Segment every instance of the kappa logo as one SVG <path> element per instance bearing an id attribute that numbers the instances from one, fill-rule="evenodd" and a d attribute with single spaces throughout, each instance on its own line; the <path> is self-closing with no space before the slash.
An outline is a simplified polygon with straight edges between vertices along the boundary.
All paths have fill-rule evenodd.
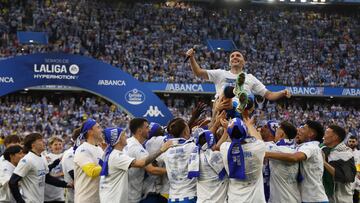
<path id="1" fill-rule="evenodd" d="M 160 117 L 158 116 L 164 117 L 163 113 L 158 109 L 158 106 L 152 106 L 150 105 L 148 110 L 147 111 L 143 116 L 145 117 L 149 116 L 150 117 Z"/>

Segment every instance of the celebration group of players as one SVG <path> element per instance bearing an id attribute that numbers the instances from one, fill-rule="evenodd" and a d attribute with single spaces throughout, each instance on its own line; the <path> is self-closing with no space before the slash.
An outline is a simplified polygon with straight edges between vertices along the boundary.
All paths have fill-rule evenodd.
<path id="1" fill-rule="evenodd" d="M 274 203 L 323 202 L 352 202 L 357 196 L 355 188 L 357 152 L 345 145 L 346 131 L 339 125 L 322 126 L 318 121 L 308 120 L 301 126 L 295 126 L 287 121 L 267 121 L 257 127 L 251 113 L 254 109 L 253 95 L 259 95 L 272 101 L 291 96 L 288 90 L 271 92 L 254 76 L 243 71 L 245 63 L 243 55 L 238 51 L 233 51 L 230 55 L 229 62 L 230 70 L 205 70 L 196 62 L 194 49 L 187 50 L 192 70 L 196 76 L 214 82 L 216 89 L 216 94 L 211 119 L 199 119 L 204 104 L 197 106 L 189 122 L 179 118 L 172 119 L 165 127 L 142 118 L 135 118 L 130 121 L 128 130 L 115 127 L 100 126 L 94 119 L 88 119 L 78 128 L 74 130 L 72 138 L 74 145 L 64 152 L 61 138 L 53 137 L 47 141 L 50 152 L 45 152 L 46 146 L 43 136 L 38 133 L 27 134 L 21 142 L 18 136 L 8 136 L 5 141 L 6 149 L 1 158 L 0 165 L 0 202 L 95 202 L 119 202 L 123 203 L 154 202 L 211 202 L 215 203 L 232 202 L 254 203 L 269 202 Z"/>

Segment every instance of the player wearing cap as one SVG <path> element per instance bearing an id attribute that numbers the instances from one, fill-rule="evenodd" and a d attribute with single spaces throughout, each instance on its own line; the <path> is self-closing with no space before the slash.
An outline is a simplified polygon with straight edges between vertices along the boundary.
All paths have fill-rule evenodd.
<path id="1" fill-rule="evenodd" d="M 153 202 L 162 203 L 167 203 L 167 199 L 169 192 L 169 181 L 166 174 L 160 176 L 147 173 L 143 183 L 143 197 L 146 198 L 142 200 L 141 203 Z M 149 123 L 149 132 L 148 137 L 144 144 L 145 149 L 150 155 L 158 151 L 167 139 L 165 135 L 165 132 L 163 128 L 160 124 L 153 122 Z M 154 161 L 158 167 L 165 167 L 164 162 Z"/>
<path id="2" fill-rule="evenodd" d="M 235 118 L 230 121 L 227 130 L 232 142 L 226 142 L 221 145 L 220 149 L 223 159 L 226 171 L 229 177 L 229 185 L 227 194 L 228 198 L 227 202 L 255 202 L 260 203 L 265 201 L 263 186 L 263 178 L 262 173 L 263 161 L 265 153 L 265 145 L 259 133 L 258 133 L 253 125 L 253 121 L 248 118 L 244 118 L 245 123 L 239 118 Z"/>
<path id="3" fill-rule="evenodd" d="M 225 202 L 227 197 L 228 179 L 227 179 L 223 161 L 220 151 L 212 151 L 218 149 L 219 150 L 217 146 L 220 146 L 228 137 L 227 132 L 223 133 L 222 139 L 220 139 L 218 143 L 215 136 L 210 130 L 203 130 L 200 134 L 198 140 L 197 146 L 191 155 L 189 163 L 189 169 L 188 178 L 197 177 L 197 203 L 214 202 Z"/>
<path id="4" fill-rule="evenodd" d="M 102 141 L 102 129 L 96 121 L 92 119 L 88 119 L 82 126 L 81 132 L 76 142 L 74 160 L 74 164 L 75 194 L 75 202 L 85 202 L 90 203 L 92 202 L 97 203 L 100 201 L 99 192 L 99 186 L 100 176 L 102 161 L 103 151 L 100 147 L 95 145 Z M 79 146 L 80 142 L 84 140 L 86 141 Z"/>
<path id="5" fill-rule="evenodd" d="M 164 143 L 160 149 L 155 153 L 150 155 L 143 159 L 138 160 L 130 157 L 123 152 L 124 148 L 127 144 L 125 132 L 122 128 L 108 128 L 104 130 L 105 141 L 109 146 L 106 148 L 104 161 L 101 173 L 100 188 L 100 202 L 108 203 L 109 202 L 115 202 L 124 203 L 128 202 L 128 169 L 131 167 L 137 168 L 141 168 L 146 167 L 150 163 L 156 159 L 159 155 L 167 150 L 172 145 L 171 141 Z"/>

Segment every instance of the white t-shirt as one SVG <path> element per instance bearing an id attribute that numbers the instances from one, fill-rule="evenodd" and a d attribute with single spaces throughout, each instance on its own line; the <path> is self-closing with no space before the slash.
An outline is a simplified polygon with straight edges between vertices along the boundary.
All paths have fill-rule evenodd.
<path id="1" fill-rule="evenodd" d="M 129 203 L 137 203 L 141 201 L 142 195 L 144 177 L 145 173 L 145 169 L 141 168 L 130 168 L 128 172 L 129 184 Z M 135 137 L 132 137 L 127 139 L 127 145 L 124 150 L 124 151 L 129 157 L 134 158 L 138 160 L 146 158 L 149 154 L 148 153 Z"/>
<path id="2" fill-rule="evenodd" d="M 328 201 L 322 181 L 322 178 L 324 169 L 324 165 L 323 161 L 322 152 L 319 146 L 319 142 L 315 141 L 307 142 L 300 145 L 297 152 L 303 152 L 306 156 L 308 158 L 300 163 L 300 170 L 303 177 L 304 178 L 300 186 L 302 201 L 305 202 L 321 202 Z"/>
<path id="3" fill-rule="evenodd" d="M 164 153 L 156 160 L 160 161 L 164 161 L 165 163 L 170 185 L 169 198 L 173 200 L 177 199 L 181 201 L 185 198 L 191 199 L 196 197 L 196 178 L 188 179 L 188 163 L 190 156 L 192 152 L 196 146 L 194 142 L 186 142 L 186 143 L 169 149 Z M 173 138 L 174 142 L 176 143 L 177 138 Z"/>
<path id="4" fill-rule="evenodd" d="M 299 187 L 297 180 L 297 176 L 299 171 L 299 163 L 294 163 L 281 161 L 273 159 L 269 159 L 270 169 L 270 197 L 268 202 L 271 203 L 286 202 L 297 203 L 301 203 L 301 197 Z M 290 146 L 278 146 L 272 142 L 266 142 L 267 151 L 274 152 L 291 153 L 295 153 L 296 149 L 294 145 Z"/>
<path id="5" fill-rule="evenodd" d="M 14 173 L 23 178 L 20 181 L 20 186 L 23 192 L 22 198 L 27 202 L 36 203 L 44 201 L 45 183 L 46 174 L 49 173 L 48 167 L 43 157 L 37 155 L 30 151 L 30 152 L 23 157 L 19 162 L 17 166 L 14 171 Z"/>
<path id="6" fill-rule="evenodd" d="M 15 200 L 12 195 L 10 191 L 9 184 L 8 184 L 13 172 L 15 168 L 15 166 L 11 163 L 5 159 L 0 161 L 0 202 L 4 203 L 7 202 L 15 202 Z"/>
<path id="7" fill-rule="evenodd" d="M 245 168 L 246 180 L 237 180 L 230 177 L 227 195 L 228 193 L 228 203 L 239 202 L 248 202 L 265 203 L 265 199 L 264 192 L 262 170 L 263 166 L 263 162 L 265 154 L 265 145 L 263 141 L 257 140 L 254 138 L 246 138 L 246 144 L 242 144 L 242 148 L 244 153 L 245 163 Z M 228 159 L 228 150 L 231 144 L 230 142 L 224 142 L 220 147 L 220 151 L 222 155 L 225 167 L 227 174 L 229 174 Z"/>
<path id="8" fill-rule="evenodd" d="M 219 174 L 215 172 L 215 170 L 211 167 L 209 163 L 220 165 L 224 168 L 224 165 L 221 153 L 218 151 L 213 151 L 210 149 L 205 149 L 210 151 L 211 155 L 209 161 L 206 157 L 203 150 L 200 150 L 200 165 L 199 167 L 200 171 L 200 175 L 197 182 L 197 203 L 212 203 L 225 202 L 227 195 L 228 181 L 227 177 L 222 180 L 219 179 Z"/>
<path id="9" fill-rule="evenodd" d="M 234 74 L 229 71 L 228 71 L 221 69 L 218 69 L 214 70 L 207 70 L 207 75 L 208 73 L 209 80 L 215 84 L 216 92 L 215 98 L 216 97 L 217 98 L 223 91 L 226 86 L 235 86 L 236 80 L 238 76 L 238 74 Z M 245 79 L 244 88 L 246 92 L 250 95 L 251 94 L 257 95 L 264 96 L 267 90 L 265 86 L 254 76 L 251 74 L 245 73 Z"/>
<path id="10" fill-rule="evenodd" d="M 68 182 L 73 182 L 73 180 L 69 173 L 72 170 L 74 170 L 74 151 L 72 147 L 70 148 L 64 152 L 61 162 L 62 170 L 63 168 L 64 178 L 65 182 L 70 183 Z M 66 202 L 74 202 L 74 190 L 71 188 L 65 188 L 66 192 L 66 198 L 65 196 Z"/>
<path id="11" fill-rule="evenodd" d="M 108 167 L 109 171 L 108 176 L 101 176 L 100 181 L 100 202 L 105 203 L 113 202 L 120 203 L 124 203 L 128 202 L 128 170 L 131 164 L 134 159 L 125 154 L 121 151 L 114 149 L 111 153 L 109 157 Z"/>
<path id="12" fill-rule="evenodd" d="M 45 184 L 45 201 L 64 201 L 64 188 L 57 187 L 49 184 Z M 48 153 L 43 153 L 43 155 L 42 156 L 47 163 L 47 165 L 48 165 L 52 164 L 55 160 L 61 158 L 63 154 L 62 153 L 58 154 Z M 60 162 L 57 166 L 50 171 L 50 175 L 55 176 L 60 173 L 62 173 L 62 168 Z M 63 180 L 63 178 L 62 177 L 58 177 L 59 180 Z"/>
<path id="13" fill-rule="evenodd" d="M 102 158 L 103 154 L 103 150 L 99 147 L 88 143 L 89 142 L 85 142 L 79 146 L 76 150 L 74 157 L 74 174 L 75 182 L 74 180 L 75 196 L 75 202 L 92 202 L 97 203 L 100 201 L 99 192 L 99 185 L 100 177 L 88 177 L 82 169 L 82 167 L 90 163 L 98 164 Z"/>
<path id="14" fill-rule="evenodd" d="M 154 175 L 148 174 L 148 175 L 144 180 L 143 193 L 145 197 L 148 193 L 168 194 L 169 192 L 169 181 L 166 175 L 158 176 L 160 175 Z M 161 147 L 164 142 L 165 136 L 155 136 L 157 137 L 153 137 L 145 143 L 145 149 L 149 154 L 153 154 L 160 150 Z M 157 165 L 159 167 L 165 167 L 165 163 L 163 162 L 159 162 L 158 160 Z"/>
<path id="15" fill-rule="evenodd" d="M 358 168 L 360 168 L 360 150 L 356 149 L 352 151 L 354 158 L 355 165 L 358 171 Z M 360 180 L 356 175 L 355 177 L 355 181 L 351 184 L 352 190 L 356 190 L 360 191 Z"/>

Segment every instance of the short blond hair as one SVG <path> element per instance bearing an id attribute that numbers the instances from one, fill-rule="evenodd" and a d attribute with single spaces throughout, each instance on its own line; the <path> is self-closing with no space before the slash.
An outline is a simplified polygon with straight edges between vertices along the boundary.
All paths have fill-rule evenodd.
<path id="1" fill-rule="evenodd" d="M 54 136 L 50 138 L 49 137 L 48 144 L 50 146 L 56 142 L 56 141 L 60 142 L 64 142 L 62 138 L 55 136 Z"/>

